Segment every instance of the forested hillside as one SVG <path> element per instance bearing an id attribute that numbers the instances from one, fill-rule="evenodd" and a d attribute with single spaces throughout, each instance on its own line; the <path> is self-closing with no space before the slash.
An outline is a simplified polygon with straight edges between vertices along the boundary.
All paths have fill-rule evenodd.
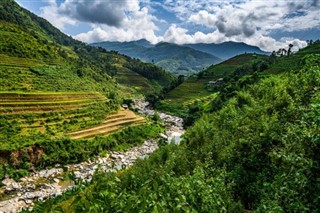
<path id="1" fill-rule="evenodd" d="M 53 211 L 61 212 L 65 211 L 76 212 L 81 211 L 132 212 L 186 212 L 190 211 L 207 212 L 318 212 L 320 187 L 318 179 L 319 174 L 320 122 L 320 52 L 309 54 L 311 50 L 319 50 L 319 41 L 298 53 L 291 57 L 295 58 L 299 56 L 299 66 L 288 66 L 286 70 L 260 78 L 256 75 L 245 77 L 253 79 L 240 87 L 242 80 L 245 75 L 237 79 L 232 90 L 225 90 L 223 85 L 215 99 L 210 99 L 206 109 L 203 114 L 187 132 L 181 145 L 168 145 L 155 152 L 150 158 L 141 161 L 132 167 L 120 173 L 99 173 L 95 175 L 94 181 L 90 184 L 39 205 L 33 210 L 34 212 Z M 277 67 L 290 58 L 281 58 L 271 66 Z"/>
<path id="2" fill-rule="evenodd" d="M 0 5 L 0 25 L 1 33 L 0 48 L 1 52 L 4 56 L 0 58 L 3 70 L 1 79 L 8 78 L 4 84 L 3 90 L 21 90 L 25 91 L 36 90 L 57 91 L 70 90 L 92 91 L 101 90 L 107 85 L 110 87 L 116 83 L 109 77 L 114 76 L 121 79 L 123 84 L 134 87 L 143 93 L 146 89 L 151 92 L 160 90 L 164 87 L 171 87 L 176 78 L 155 66 L 145 64 L 139 61 L 134 60 L 128 57 L 105 51 L 104 49 L 89 46 L 62 33 L 45 20 L 22 8 L 12 0 L 3 0 Z M 26 76 L 30 75 L 37 79 L 46 79 L 47 74 L 58 84 L 55 89 L 47 85 L 40 89 L 37 83 L 24 82 L 31 80 L 27 78 L 10 79 L 17 75 L 12 72 L 19 72 L 18 67 L 22 67 L 18 62 L 17 58 L 23 58 L 22 63 L 23 72 Z M 121 76 L 124 72 L 129 75 L 134 75 L 132 72 L 136 73 L 132 81 Z M 10 88 L 11 80 L 17 81 L 17 85 L 13 88 Z M 87 84 L 98 85 L 94 89 Z M 116 89 L 110 88 L 111 93 L 115 93 Z M 71 82 L 70 88 L 65 87 Z M 142 83 L 137 83 L 136 79 Z M 136 69 L 132 70 L 128 67 Z M 143 69 L 135 68 L 142 67 Z M 45 80 L 42 83 L 46 84 Z M 69 80 L 71 77 L 73 81 Z"/>
<path id="3" fill-rule="evenodd" d="M 185 121 L 185 124 L 190 125 L 194 120 L 194 119 L 199 117 L 199 110 L 201 111 L 204 106 L 211 100 L 217 97 L 217 93 L 220 89 L 227 90 L 237 84 L 236 81 L 243 76 L 252 74 L 257 70 L 256 75 L 262 75 L 262 69 L 265 69 L 270 64 L 268 56 L 255 54 L 243 54 L 234 57 L 219 64 L 213 65 L 195 75 L 193 75 L 185 79 L 181 84 L 170 91 L 162 97 L 162 100 L 155 100 L 154 106 L 159 110 L 184 117 Z M 249 75 L 242 80 L 241 85 L 244 85 L 248 80 Z M 254 67 L 254 72 L 252 67 Z"/>
<path id="4" fill-rule="evenodd" d="M 144 119 L 136 118 L 134 116 L 118 115 L 117 112 L 124 99 L 129 97 L 157 92 L 173 87 L 177 82 L 176 77 L 154 65 L 145 63 L 125 56 L 87 45 L 64 34 L 54 27 L 47 21 L 22 8 L 13 0 L 2 0 L 0 4 L 0 145 L 0 180 L 7 176 L 17 179 L 37 169 L 50 167 L 58 163 L 80 162 L 94 156 L 100 154 L 102 147 L 109 150 L 125 143 L 125 138 L 129 135 L 140 135 L 147 138 L 158 133 L 162 129 Z M 94 126 L 101 131 L 90 132 L 90 138 L 86 136 L 80 138 L 81 143 L 74 138 L 70 139 L 72 133 L 85 129 L 89 131 Z M 125 131 L 117 136 L 109 135 L 121 130 Z M 137 138 L 136 143 L 144 142 L 142 138 Z M 114 145 L 110 141 L 117 141 Z M 51 148 L 57 146 L 56 150 Z"/>
<path id="5" fill-rule="evenodd" d="M 89 46 L 62 33 L 45 20 L 20 7 L 14 0 L 1 0 L 0 6 L 0 210 L 5 203 L 12 207 L 17 204 L 33 208 L 22 212 L 193 212 L 319 212 L 320 200 L 320 154 L 320 41 L 311 42 L 298 52 L 279 56 L 275 55 L 241 54 L 190 77 L 183 83 L 183 75 L 178 78 L 154 65 L 96 47 Z M 148 118 L 134 112 L 135 110 L 147 115 L 153 110 L 145 108 L 143 101 L 136 102 L 144 110 L 131 108 L 132 98 L 145 95 L 156 108 L 183 117 L 186 131 L 180 144 L 167 143 L 170 137 L 168 132 L 183 131 L 181 120 L 158 112 Z M 152 138 L 153 148 L 145 147 L 151 155 L 136 150 L 129 163 L 114 165 L 127 160 L 122 156 L 124 151 L 135 148 Z M 168 117 L 165 124 L 160 117 Z M 82 173 L 86 173 L 88 178 L 81 178 Z"/>

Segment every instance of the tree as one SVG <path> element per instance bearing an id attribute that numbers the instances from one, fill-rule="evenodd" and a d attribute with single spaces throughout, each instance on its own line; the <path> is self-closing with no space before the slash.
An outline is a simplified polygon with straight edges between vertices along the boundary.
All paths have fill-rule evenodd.
<path id="1" fill-rule="evenodd" d="M 289 44 L 289 48 L 287 52 L 288 57 L 291 53 L 291 50 L 293 46 L 293 44 Z"/>
<path id="2" fill-rule="evenodd" d="M 179 75 L 178 78 L 178 85 L 184 82 L 185 78 L 185 76 L 183 75 Z"/>
<path id="3" fill-rule="evenodd" d="M 283 48 L 280 48 L 277 52 L 278 55 L 282 56 L 286 54 L 287 52 L 287 50 Z"/>

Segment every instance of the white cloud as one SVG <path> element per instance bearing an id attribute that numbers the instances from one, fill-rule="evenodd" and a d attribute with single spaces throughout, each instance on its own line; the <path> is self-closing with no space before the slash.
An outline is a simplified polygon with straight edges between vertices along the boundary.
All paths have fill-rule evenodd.
<path id="1" fill-rule="evenodd" d="M 126 0 L 116 1 L 94 0 L 89 1 L 81 0 L 66 0 L 58 6 L 55 0 L 50 0 L 49 5 L 42 8 L 42 16 L 48 20 L 54 25 L 60 29 L 65 29 L 66 25 L 74 25 L 81 22 L 92 24 L 92 30 L 75 36 L 75 38 L 85 42 L 92 42 L 109 40 L 112 41 L 130 41 L 144 38 L 154 43 L 158 42 L 158 39 L 154 32 L 158 30 L 155 22 L 163 22 L 163 20 L 158 20 L 155 16 L 151 15 L 147 7 L 141 7 L 139 1 Z M 143 3 L 145 4 L 148 2 L 144 0 Z"/>
<path id="2" fill-rule="evenodd" d="M 159 42 L 159 40 L 155 33 L 158 29 L 154 22 L 160 21 L 157 18 L 149 14 L 148 9 L 145 7 L 141 8 L 137 7 L 135 11 L 131 11 L 130 15 L 123 19 L 121 27 L 110 26 L 106 25 L 93 25 L 93 29 L 86 33 L 82 33 L 74 37 L 77 39 L 88 43 L 100 41 L 129 41 L 142 39 L 146 39 L 153 43 Z M 136 6 L 139 4 L 135 4 L 131 6 Z M 137 2 L 133 1 L 132 4 Z"/>
<path id="3" fill-rule="evenodd" d="M 289 41 L 298 47 L 305 45 L 305 42 L 291 38 L 284 38 L 276 41 L 271 35 L 281 32 L 292 32 L 314 28 L 320 28 L 320 18 L 319 13 L 320 7 L 319 0 L 305 0 L 307 1 L 296 0 L 278 1 L 274 0 L 268 1 L 246 0 L 196 0 L 192 1 L 180 0 L 164 0 L 163 3 L 147 0 L 123 0 L 119 1 L 93 0 L 88 1 L 84 0 L 66 0 L 59 5 L 55 2 L 58 0 L 49 0 L 49 5 L 42 8 L 42 16 L 59 28 L 63 29 L 68 25 L 74 25 L 81 22 L 89 23 L 93 28 L 89 31 L 80 34 L 74 37 L 85 42 L 110 41 L 127 41 L 136 40 L 144 38 L 154 43 L 161 41 L 173 42 L 178 44 L 191 43 L 218 43 L 226 41 L 236 41 L 258 46 L 264 50 L 271 51 L 276 49 L 280 46 L 287 46 Z M 157 12 L 152 6 L 161 6 L 168 11 L 175 14 L 181 22 L 174 23 L 162 16 L 156 18 Z M 167 21 L 169 28 L 160 36 L 155 35 L 158 30 L 157 23 L 163 23 Z M 205 28 L 206 34 L 201 30 Z M 196 31 L 194 26 L 197 26 Z"/>
<path id="4" fill-rule="evenodd" d="M 306 42 L 298 39 L 290 38 L 283 38 L 279 41 L 276 40 L 268 36 L 265 36 L 259 33 L 257 33 L 250 37 L 243 37 L 242 34 L 230 37 L 226 37 L 225 34 L 221 33 L 217 30 L 213 31 L 215 32 L 205 34 L 205 33 L 199 31 L 193 34 L 189 34 L 187 29 L 179 27 L 173 24 L 166 32 L 161 40 L 178 44 L 195 43 L 220 43 L 228 41 L 243 42 L 251 45 L 260 47 L 262 50 L 271 52 L 280 48 L 287 48 L 290 43 L 294 45 L 293 51 L 306 46 Z"/>
<path id="5" fill-rule="evenodd" d="M 217 20 L 217 17 L 213 14 L 208 13 L 208 11 L 204 10 L 200 10 L 198 13 L 194 14 L 192 14 L 188 20 L 190 22 L 198 24 L 203 25 L 209 28 L 214 28 L 215 24 Z"/>
<path id="6" fill-rule="evenodd" d="M 56 0 L 49 0 L 47 1 L 49 5 L 41 8 L 41 16 L 47 20 L 59 29 L 64 30 L 66 25 L 75 25 L 76 23 L 76 21 L 71 18 L 67 16 L 63 16 L 59 14 L 59 8 L 56 2 Z"/>
<path id="7" fill-rule="evenodd" d="M 285 38 L 277 41 L 269 35 L 274 32 L 293 32 L 301 30 L 306 30 L 320 27 L 320 18 L 319 13 L 320 7 L 319 0 L 303 1 L 298 0 L 278 1 L 258 1 L 254 0 L 234 1 L 215 1 L 199 0 L 193 1 L 193 7 L 185 1 L 178 1 L 176 2 L 168 0 L 165 1 L 166 9 L 176 12 L 178 17 L 184 21 L 198 25 L 205 26 L 213 32 L 205 34 L 201 32 L 197 32 L 193 34 L 188 34 L 186 29 L 181 31 L 178 26 L 170 27 L 167 33 L 171 36 L 167 40 L 182 43 L 181 39 L 178 35 L 183 38 L 189 43 L 196 43 L 200 41 L 205 43 L 227 41 L 235 41 L 244 42 L 249 44 L 258 46 L 264 50 L 271 51 L 283 45 L 287 46 L 289 42 L 300 48 L 305 45 L 305 41 L 296 40 Z M 191 7 L 196 8 L 201 9 L 192 9 Z"/>
<path id="8" fill-rule="evenodd" d="M 303 1 L 299 0 L 277 1 L 262 1 L 249 0 L 231 4 L 217 4 L 217 2 L 211 2 L 210 6 L 197 11 L 191 11 L 189 22 L 206 26 L 210 28 L 218 29 L 223 31 L 226 30 L 226 34 L 230 33 L 232 36 L 234 28 L 243 27 L 252 28 L 250 29 L 258 28 L 263 31 L 278 30 L 286 31 L 290 32 L 298 30 L 303 30 L 316 27 L 320 27 L 320 18 L 319 14 L 320 8 L 319 0 Z M 203 6 L 205 5 L 202 0 L 198 0 L 198 4 Z"/>
<path id="9" fill-rule="evenodd" d="M 178 27 L 174 24 L 169 27 L 169 28 L 165 33 L 163 37 L 163 41 L 164 41 L 172 43 L 180 44 L 189 43 L 193 43 L 194 37 L 186 33 L 188 33 L 188 30 L 183 28 Z"/>

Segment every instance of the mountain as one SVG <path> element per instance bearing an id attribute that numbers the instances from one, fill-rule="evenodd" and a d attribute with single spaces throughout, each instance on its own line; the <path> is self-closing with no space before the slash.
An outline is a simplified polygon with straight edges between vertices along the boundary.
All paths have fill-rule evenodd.
<path id="1" fill-rule="evenodd" d="M 137 40 L 139 41 L 125 42 L 103 42 L 90 44 L 93 46 L 96 46 L 104 48 L 107 50 L 113 50 L 131 57 L 140 59 L 143 61 L 153 63 L 176 75 L 188 75 L 199 72 L 204 69 L 213 64 L 215 64 L 221 61 L 218 57 L 187 47 L 169 43 L 162 42 L 154 45 L 145 40 Z"/>
<path id="2" fill-rule="evenodd" d="M 141 52 L 145 51 L 148 47 L 148 43 L 151 45 L 148 41 L 144 40 L 145 41 L 144 43 L 136 41 L 130 42 L 106 42 L 94 43 L 90 45 L 92 46 L 101 47 L 107 50 L 108 51 L 115 51 L 125 55 L 129 56 L 133 58 L 139 58 Z"/>
<path id="3" fill-rule="evenodd" d="M 270 53 L 263 51 L 257 47 L 256 46 L 252 46 L 241 42 L 242 43 L 234 42 L 223 42 L 225 43 L 216 44 L 212 43 L 208 44 L 203 43 L 193 44 L 189 44 L 183 45 L 189 47 L 190 47 L 197 50 L 211 54 L 223 59 L 228 59 L 240 54 L 247 53 L 266 54 L 270 54 Z"/>

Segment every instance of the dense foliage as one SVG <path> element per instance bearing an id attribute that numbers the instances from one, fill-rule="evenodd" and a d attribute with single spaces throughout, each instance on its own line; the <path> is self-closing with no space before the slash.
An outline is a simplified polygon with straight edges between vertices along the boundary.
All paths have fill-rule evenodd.
<path id="1" fill-rule="evenodd" d="M 234 184 L 232 191 L 234 198 L 241 201 L 247 209 L 255 209 L 262 212 L 269 211 L 277 212 L 281 211 L 288 212 L 316 211 L 318 206 L 319 186 L 317 179 L 319 172 L 319 159 L 316 154 L 319 149 L 319 93 L 318 89 L 320 84 L 319 55 L 306 57 L 305 61 L 313 60 L 318 66 L 309 63 L 301 70 L 297 72 L 288 72 L 267 78 L 245 90 L 240 91 L 220 110 L 204 117 L 196 123 L 194 127 L 189 130 L 186 142 L 195 149 L 205 149 L 198 155 L 201 159 L 205 150 L 210 149 L 211 153 L 207 157 L 211 158 L 215 168 L 220 167 L 227 170 L 230 183 Z"/>
<path id="2" fill-rule="evenodd" d="M 158 81 L 160 84 L 161 85 L 165 87 L 170 87 L 172 82 L 173 83 L 176 79 L 176 78 L 172 76 L 172 75 L 158 67 L 152 64 L 142 63 L 142 62 L 138 60 L 132 59 L 133 60 L 129 60 L 129 62 L 124 65 L 127 68 L 141 75 L 146 78 L 154 81 Z"/>
<path id="3" fill-rule="evenodd" d="M 271 75 L 236 91 L 220 108 L 213 108 L 200 119 L 186 132 L 184 144 L 179 146 L 172 145 L 161 148 L 147 160 L 141 161 L 130 169 L 118 174 L 97 174 L 91 185 L 42 204 L 35 208 L 34 212 L 49 211 L 92 211 L 119 212 L 123 211 L 162 212 L 179 212 L 183 211 L 206 212 L 242 212 L 246 210 L 257 212 L 318 212 L 320 191 L 319 178 L 320 120 L 320 55 L 306 55 L 300 63 L 303 67 L 299 70 L 286 71 L 277 75 Z"/>
<path id="4" fill-rule="evenodd" d="M 78 163 L 99 155 L 105 153 L 110 150 L 124 150 L 140 144 L 147 138 L 156 137 L 162 130 L 161 126 L 148 124 L 140 125 L 141 126 L 130 127 L 122 131 L 106 137 L 101 137 L 97 136 L 96 138 L 89 140 L 81 139 L 83 140 L 73 140 L 69 138 L 54 139 L 42 136 L 41 140 L 37 138 L 38 141 L 31 146 L 14 150 L 0 150 L 0 158 L 1 162 L 0 167 L 0 179 L 3 179 L 6 174 L 13 178 L 17 179 L 28 174 L 31 170 L 38 169 L 43 169 L 48 167 L 52 167 L 58 164 L 64 165 L 72 163 Z"/>

